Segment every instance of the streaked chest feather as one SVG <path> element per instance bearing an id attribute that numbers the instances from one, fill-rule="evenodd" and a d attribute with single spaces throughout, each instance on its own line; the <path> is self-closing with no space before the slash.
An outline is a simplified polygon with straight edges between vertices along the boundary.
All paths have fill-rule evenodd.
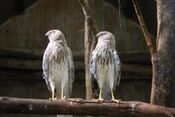
<path id="1" fill-rule="evenodd" d="M 52 60 L 59 64 L 63 63 L 67 61 L 68 54 L 67 50 L 63 49 L 58 52 L 56 52 Z"/>
<path id="2" fill-rule="evenodd" d="M 112 59 L 112 55 L 110 51 L 111 50 L 100 50 L 98 53 L 99 59 L 98 57 L 97 64 L 102 65 L 106 65 L 111 64 L 113 60 Z"/>

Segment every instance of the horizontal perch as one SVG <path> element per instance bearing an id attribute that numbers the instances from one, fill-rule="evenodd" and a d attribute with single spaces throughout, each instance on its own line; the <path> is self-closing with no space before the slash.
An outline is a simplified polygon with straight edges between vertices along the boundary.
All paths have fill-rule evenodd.
<path id="1" fill-rule="evenodd" d="M 175 109 L 156 105 L 154 105 L 142 102 L 134 101 L 122 101 L 118 104 L 110 101 L 98 102 L 98 103 L 93 100 L 76 99 L 59 100 L 53 101 L 41 99 L 30 99 L 18 98 L 4 97 L 0 97 L 0 113 L 13 113 L 34 114 L 40 114 L 51 115 L 62 114 L 67 115 L 65 114 L 76 115 L 84 115 L 101 116 L 105 116 L 132 117 L 137 117 L 135 116 L 144 117 L 160 117 L 164 116 L 169 117 L 174 117 L 175 115 Z"/>

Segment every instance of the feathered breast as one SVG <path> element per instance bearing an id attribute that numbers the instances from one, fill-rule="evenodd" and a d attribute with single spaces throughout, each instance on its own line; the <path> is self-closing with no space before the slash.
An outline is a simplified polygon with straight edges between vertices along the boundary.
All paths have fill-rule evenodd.
<path id="1" fill-rule="evenodd" d="M 97 64 L 102 65 L 108 65 L 112 63 L 112 54 L 110 50 L 108 49 L 102 49 L 98 51 L 97 54 L 98 55 Z"/>
<path id="2" fill-rule="evenodd" d="M 52 51 L 52 53 L 50 57 L 50 60 L 55 62 L 59 64 L 63 63 L 67 61 L 68 53 L 67 45 L 62 44 L 58 43 L 54 44 L 53 43 L 53 47 L 54 49 Z"/>
<path id="3" fill-rule="evenodd" d="M 106 40 L 108 41 L 105 41 L 101 42 L 103 41 L 98 42 L 96 47 L 94 51 L 96 52 L 98 57 L 97 62 L 99 64 L 103 65 L 107 65 L 112 62 L 112 50 L 111 46 L 110 41 Z"/>

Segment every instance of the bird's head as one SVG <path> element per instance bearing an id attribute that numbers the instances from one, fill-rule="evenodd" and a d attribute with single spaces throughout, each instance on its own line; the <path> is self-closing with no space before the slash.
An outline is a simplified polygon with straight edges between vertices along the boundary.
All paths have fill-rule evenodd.
<path id="1" fill-rule="evenodd" d="M 53 41 L 58 40 L 65 41 L 65 39 L 64 35 L 60 30 L 54 29 L 52 30 L 50 30 L 44 35 L 47 36 L 50 42 Z"/>
<path id="2" fill-rule="evenodd" d="M 110 32 L 106 31 L 103 31 L 99 32 L 96 36 L 96 37 L 98 40 L 98 42 L 103 42 L 107 41 L 111 43 L 113 47 L 114 46 L 115 48 L 115 39 L 114 35 Z"/>

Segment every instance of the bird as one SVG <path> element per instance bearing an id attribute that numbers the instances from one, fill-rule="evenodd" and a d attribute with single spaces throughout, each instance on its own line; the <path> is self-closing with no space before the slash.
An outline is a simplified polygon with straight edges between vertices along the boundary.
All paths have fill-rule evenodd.
<path id="1" fill-rule="evenodd" d="M 110 99 L 115 102 L 119 102 L 120 100 L 115 99 L 114 94 L 116 87 L 117 86 L 119 85 L 121 77 L 121 63 L 117 52 L 115 48 L 115 39 L 114 35 L 110 32 L 106 31 L 100 31 L 96 36 L 96 37 L 98 40 L 97 44 L 94 50 L 92 51 L 90 63 L 90 79 L 91 77 L 93 87 L 95 87 L 97 83 L 99 90 L 99 95 L 98 100 L 104 101 L 102 100 L 111 98 Z"/>
<path id="2" fill-rule="evenodd" d="M 52 94 L 50 99 L 53 100 L 60 98 L 62 99 L 69 98 L 71 94 L 72 90 L 72 86 L 74 79 L 74 66 L 71 49 L 68 46 L 64 35 L 61 31 L 57 29 L 52 29 L 54 30 L 50 30 L 44 35 L 48 37 L 49 41 L 49 42 L 43 56 L 42 66 L 43 72 L 43 78 L 44 78 L 48 89 L 51 93 Z"/>

